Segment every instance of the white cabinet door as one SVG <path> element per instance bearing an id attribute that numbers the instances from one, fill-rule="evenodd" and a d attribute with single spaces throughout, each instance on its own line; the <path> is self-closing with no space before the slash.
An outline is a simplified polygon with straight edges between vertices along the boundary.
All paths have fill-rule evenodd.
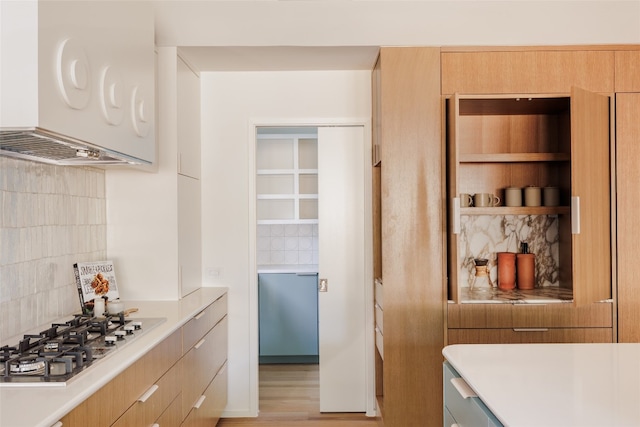
<path id="1" fill-rule="evenodd" d="M 201 210 L 200 181 L 195 179 L 178 174 L 178 248 L 180 295 L 183 297 L 201 287 Z"/>
<path id="2" fill-rule="evenodd" d="M 201 154 L 200 150 L 201 142 L 201 113 L 200 90 L 200 78 L 178 55 L 177 62 L 177 116 L 178 138 L 178 173 L 184 175 L 200 179 L 201 161 Z"/>
<path id="3" fill-rule="evenodd" d="M 322 127 L 318 129 L 319 248 L 319 280 L 327 279 L 327 292 L 319 292 L 320 412 L 366 412 L 366 353 L 365 349 L 366 313 L 365 293 L 366 273 L 365 243 L 367 231 L 365 227 L 365 163 L 369 164 L 370 160 L 365 154 L 364 128 L 360 126 L 348 127 Z"/>

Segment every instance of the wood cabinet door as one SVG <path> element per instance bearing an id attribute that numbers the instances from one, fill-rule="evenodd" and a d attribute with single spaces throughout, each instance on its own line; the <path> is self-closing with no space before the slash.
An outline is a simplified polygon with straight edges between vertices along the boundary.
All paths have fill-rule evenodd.
<path id="1" fill-rule="evenodd" d="M 595 92 L 613 92 L 614 84 L 614 53 L 610 51 L 578 50 L 560 50 L 462 51 L 456 52 L 443 49 L 442 58 L 442 94 L 464 93 L 468 94 L 549 93 L 567 93 L 572 85 L 579 86 Z"/>
<path id="2" fill-rule="evenodd" d="M 611 298 L 611 254 L 610 243 L 611 224 L 610 137 L 610 98 L 574 87 L 571 94 L 571 149 L 572 227 L 571 263 L 561 258 L 560 265 L 572 265 L 572 278 L 568 282 L 573 284 L 573 296 L 576 305 L 583 305 Z"/>
<path id="3" fill-rule="evenodd" d="M 618 342 L 640 342 L 640 290 L 638 286 L 640 279 L 640 270 L 636 265 L 635 253 L 638 247 L 637 237 L 640 233 L 640 225 L 637 216 L 640 205 L 640 193 L 637 186 L 640 181 L 640 171 L 638 164 L 640 153 L 640 93 L 616 94 L 616 122 L 617 143 L 616 147 L 617 189 L 616 211 L 617 215 L 617 280 L 618 328 Z"/>

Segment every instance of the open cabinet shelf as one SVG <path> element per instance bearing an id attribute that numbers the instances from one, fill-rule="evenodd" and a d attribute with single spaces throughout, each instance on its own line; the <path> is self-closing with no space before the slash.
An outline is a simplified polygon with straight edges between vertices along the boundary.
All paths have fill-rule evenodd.
<path id="1" fill-rule="evenodd" d="M 610 262 L 609 232 L 610 214 L 608 209 L 610 197 L 609 97 L 574 88 L 570 95 L 455 95 L 447 101 L 448 172 L 450 207 L 449 260 L 449 299 L 456 303 L 465 302 L 474 273 L 474 258 L 488 258 L 493 281 L 497 283 L 497 252 L 517 252 L 521 242 L 526 241 L 536 257 L 536 288 L 555 286 L 569 292 L 575 304 L 585 304 L 610 298 L 611 284 L 607 266 L 594 266 L 593 260 Z M 482 207 L 461 207 L 456 201 L 461 194 L 491 193 L 504 201 L 505 187 L 557 186 L 560 193 L 560 206 Z"/>

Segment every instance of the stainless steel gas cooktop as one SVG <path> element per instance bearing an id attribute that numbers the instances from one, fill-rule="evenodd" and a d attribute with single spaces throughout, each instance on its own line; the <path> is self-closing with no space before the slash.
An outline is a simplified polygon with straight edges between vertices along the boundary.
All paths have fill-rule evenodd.
<path id="1" fill-rule="evenodd" d="M 7 345 L 0 347 L 0 386 L 37 385 L 47 385 L 64 386 L 73 378 L 91 367 L 110 354 L 135 340 L 166 320 L 165 318 L 139 318 L 131 319 L 125 318 L 124 313 L 100 317 L 94 317 L 83 315 L 78 315 L 63 323 L 55 323 L 39 334 L 27 335 L 15 345 Z"/>

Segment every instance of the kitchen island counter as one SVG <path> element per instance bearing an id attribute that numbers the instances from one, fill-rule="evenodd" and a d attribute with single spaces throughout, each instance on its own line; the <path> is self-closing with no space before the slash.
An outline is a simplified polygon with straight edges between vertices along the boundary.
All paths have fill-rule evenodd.
<path id="1" fill-rule="evenodd" d="M 624 344 L 538 344 L 450 345 L 443 350 L 443 355 L 488 408 L 505 426 L 517 427 L 566 426 L 640 426 L 640 344 Z"/>
<path id="2" fill-rule="evenodd" d="M 37 385 L 37 383 L 30 383 L 18 386 L 0 386 L 0 425 L 4 427 L 49 427 L 53 425 L 65 415 L 122 372 L 150 350 L 180 328 L 195 315 L 227 292 L 226 287 L 210 287 L 197 290 L 179 301 L 133 301 L 125 303 L 125 309 L 136 307 L 138 311 L 130 315 L 130 319 L 143 318 L 166 318 L 166 320 L 128 345 L 118 349 L 95 365 L 73 378 L 65 385 Z"/>

